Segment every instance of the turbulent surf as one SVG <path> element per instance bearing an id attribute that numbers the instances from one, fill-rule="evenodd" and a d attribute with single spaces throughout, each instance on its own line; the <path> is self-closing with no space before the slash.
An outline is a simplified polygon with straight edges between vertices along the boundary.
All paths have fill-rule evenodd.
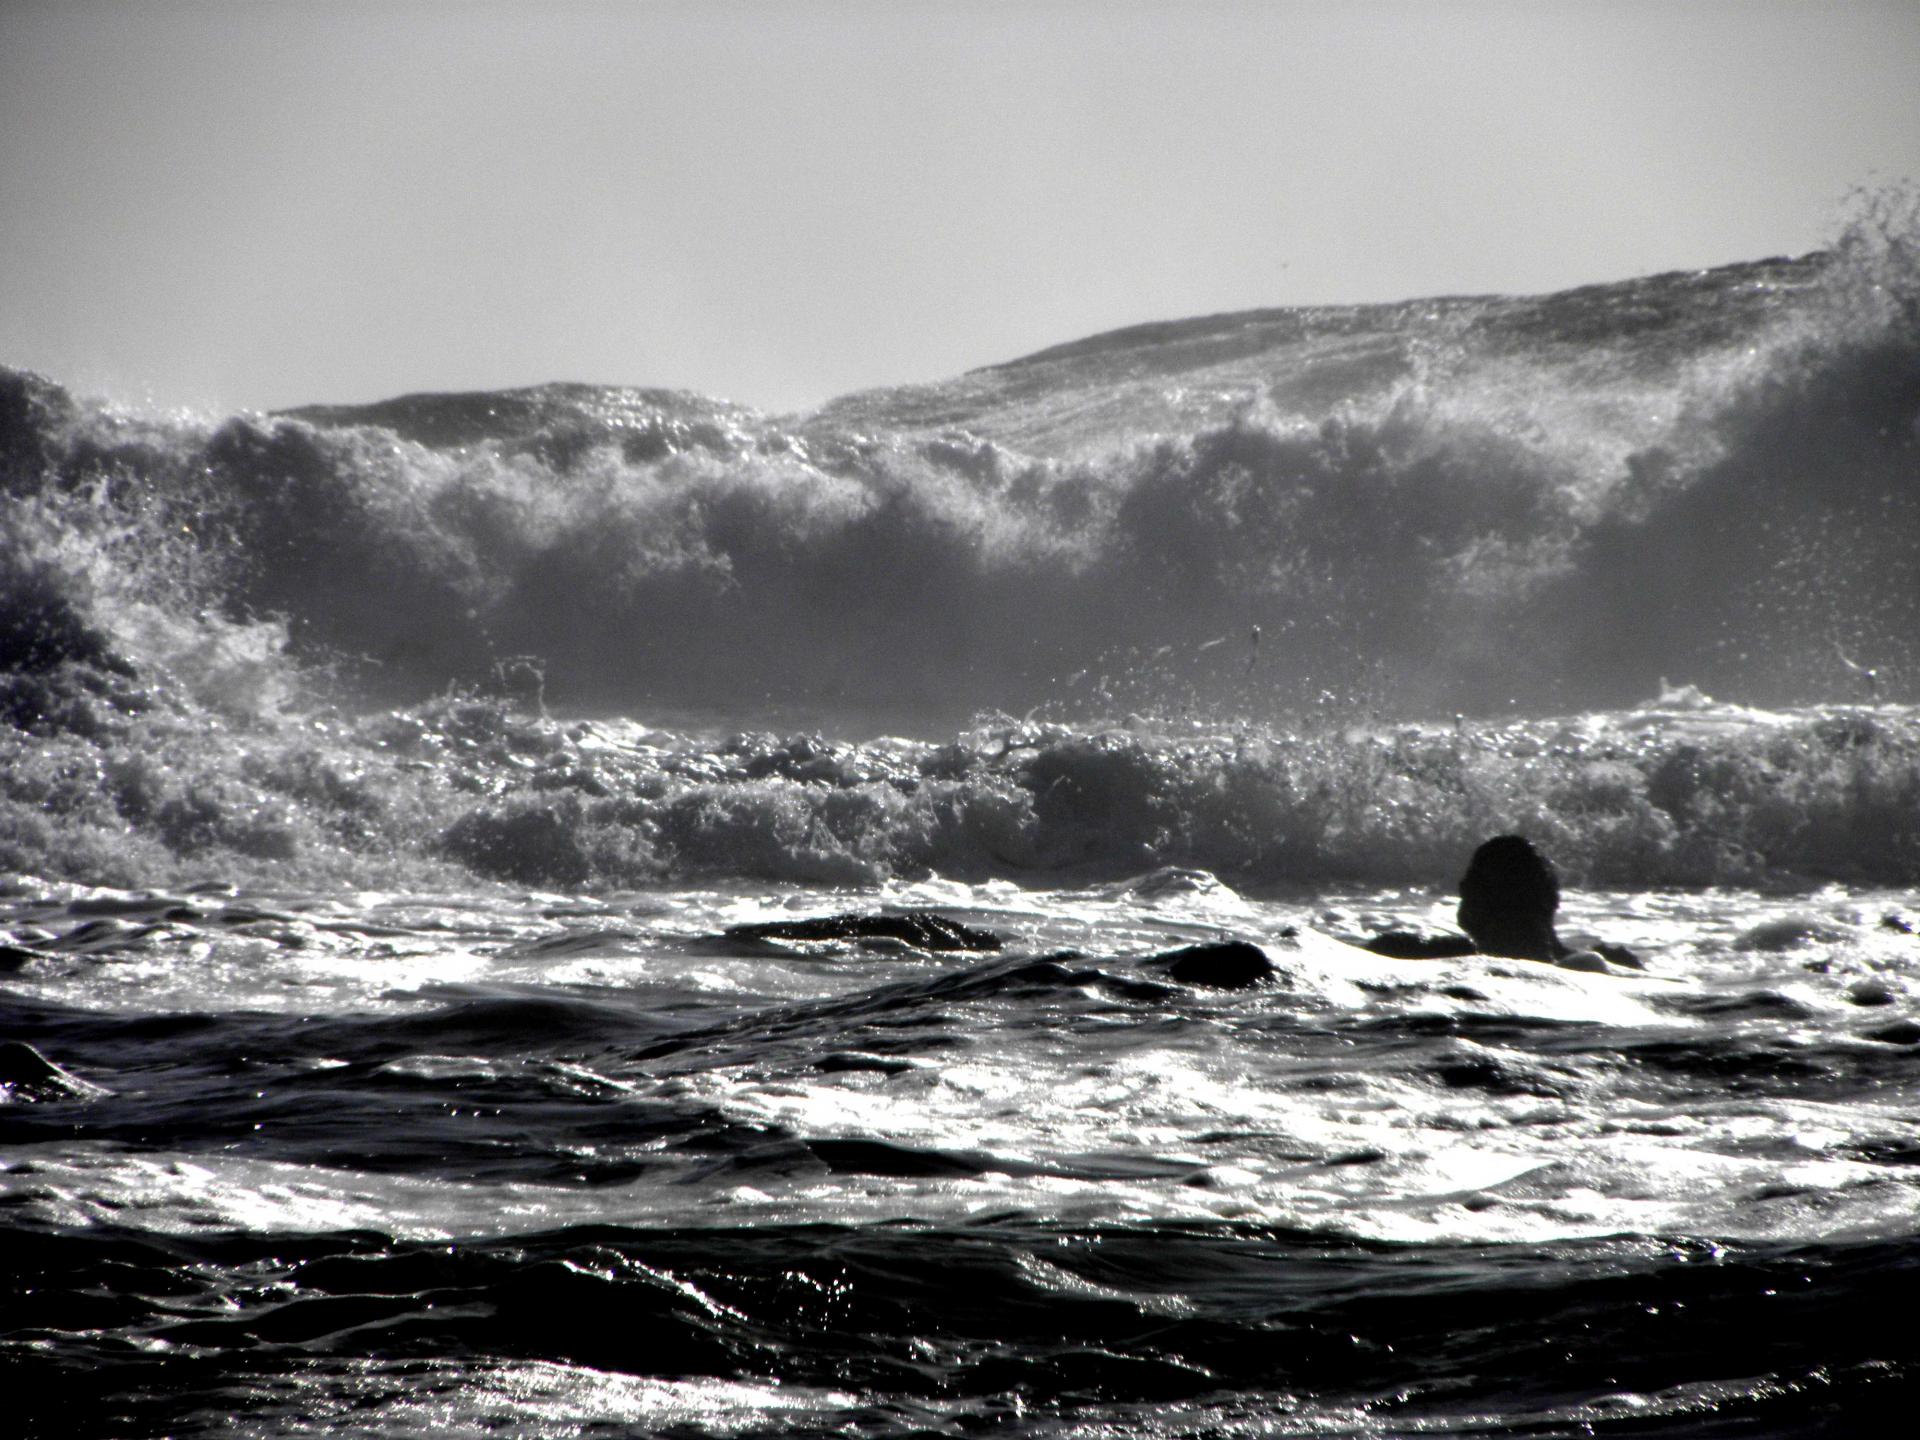
<path id="1" fill-rule="evenodd" d="M 1884 201 L 1824 253 L 1532 296 L 1254 312 L 1132 328 L 961 376 L 777 416 L 682 392 L 565 385 L 220 417 L 128 407 L 0 370 L 0 1242 L 10 1253 L 0 1329 L 20 1435 L 839 1434 L 1859 1434 L 1920 1400 L 1920 1356 L 1899 1318 L 1920 1252 L 1920 275 L 1911 223 Z M 1568 942 L 1628 946 L 1643 966 L 1369 954 L 1381 931 L 1448 929 L 1467 856 L 1498 833 L 1526 834 L 1560 866 Z M 1266 957 L 1225 989 L 1169 953 L 1225 940 Z"/>

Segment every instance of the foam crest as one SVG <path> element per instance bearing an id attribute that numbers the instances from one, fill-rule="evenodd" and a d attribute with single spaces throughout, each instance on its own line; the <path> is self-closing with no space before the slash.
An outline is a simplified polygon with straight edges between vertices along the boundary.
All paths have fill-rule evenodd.
<path id="1" fill-rule="evenodd" d="M 1917 515 L 1911 482 L 1920 356 L 1903 235 L 1851 239 L 1820 266 L 1654 279 L 1529 302 L 1448 302 L 1345 321 L 1404 350 L 1406 362 L 1335 393 L 1283 382 L 1316 360 L 1312 333 L 1231 363 L 1267 380 L 1229 414 L 1149 438 L 1116 426 L 1103 448 L 1026 454 L 990 436 L 1010 426 L 1005 397 L 959 395 L 967 429 L 840 429 L 833 408 L 798 427 L 690 396 L 563 387 L 228 420 L 128 415 L 19 374 L 9 379 L 9 506 L 18 512 L 7 582 L 77 656 L 208 650 L 153 623 L 156 607 L 185 628 L 283 618 L 293 648 L 391 701 L 486 678 L 506 656 L 534 657 L 553 702 L 605 708 L 834 716 L 869 723 L 952 724 L 981 706 L 1097 717 L 1100 706 L 1299 715 L 1326 691 L 1401 710 L 1623 704 L 1674 672 L 1766 704 L 1848 693 L 1871 667 L 1893 694 L 1915 673 Z M 1112 369 L 1099 348 L 1048 362 L 1054 406 Z"/>
<path id="2" fill-rule="evenodd" d="M 1530 303 L 1486 302 L 1375 321 L 1412 355 L 1396 377 L 1302 409 L 1279 383 L 1222 421 L 1066 458 L 1029 454 L 960 430 L 865 432 L 780 423 L 680 396 L 567 387 L 208 423 L 90 407 L 31 377 L 11 377 L 9 489 L 26 535 L 64 528 L 59 546 L 14 544 L 9 585 L 46 594 L 80 653 L 86 616 L 171 606 L 181 625 L 280 616 L 302 655 L 330 657 L 374 693 L 396 699 L 487 674 L 506 655 L 538 656 L 551 698 L 576 704 L 742 711 L 783 706 L 938 723 L 982 706 L 1076 705 L 1068 676 L 1105 677 L 1107 698 L 1238 710 L 1292 708 L 1328 689 L 1404 708 L 1484 708 L 1522 689 L 1547 701 L 1619 704 L 1671 672 L 1777 703 L 1849 681 L 1835 646 L 1894 677 L 1911 668 L 1911 444 L 1920 349 L 1897 301 L 1899 243 L 1857 241 L 1756 319 L 1710 325 L 1738 284 L 1678 290 L 1660 279 Z M 170 643 L 150 616 L 103 644 L 127 661 Z M 119 538 L 83 519 L 109 487 Z M 1260 627 L 1258 665 L 1244 643 L 1213 650 Z M 1270 375 L 1306 359 L 1262 353 Z M 977 407 L 971 422 L 991 433 L 998 412 Z M 1783 290 L 1769 271 L 1744 289 Z M 1597 326 L 1593 352 L 1568 353 Z"/>
<path id="3" fill-rule="evenodd" d="M 1093 339 L 938 386 L 854 398 L 783 420 L 683 393 L 566 386 L 220 419 L 87 402 L 24 372 L 0 373 L 0 682 L 14 868 L 103 875 L 217 854 L 349 873 L 377 848 L 522 884 L 620 883 L 665 873 L 753 874 L 839 885 L 899 876 L 1196 867 L 1253 878 L 1441 876 L 1466 837 L 1525 827 L 1602 876 L 1696 881 L 1777 872 L 1906 876 L 1911 699 L 1920 680 L 1920 276 L 1912 202 L 1877 196 L 1829 254 L 1517 299 L 1487 297 L 1188 321 Z M 1554 730 L 1396 730 L 1395 716 L 1616 713 L 1665 687 L 1664 676 L 1790 714 L 1796 738 L 1735 726 L 1683 762 L 1677 725 L 1651 750 L 1583 739 L 1522 764 Z M 648 715 L 669 728 L 663 758 L 611 761 L 568 730 L 533 722 L 546 713 Z M 891 752 L 805 739 L 887 729 L 957 740 Z M 322 700 L 411 707 L 396 719 L 330 723 Z M 758 724 L 784 735 L 726 745 L 710 730 Z M 1762 818 L 1784 786 L 1801 805 L 1792 822 Z"/>
<path id="4" fill-rule="evenodd" d="M 475 877 L 540 890 L 614 889 L 712 877 L 860 888 L 938 876 L 1054 886 L 1180 868 L 1259 888 L 1352 883 L 1450 886 L 1486 835 L 1517 831 L 1533 836 L 1578 883 L 1619 886 L 1785 883 L 1912 884 L 1920 875 L 1920 716 L 1910 707 L 1833 707 L 1792 712 L 1651 709 L 1486 727 L 1363 727 L 1317 732 L 1171 722 L 1103 730 L 1005 721 L 938 743 L 897 739 L 855 744 L 767 731 L 721 737 L 515 716 L 505 703 L 454 699 L 364 719 L 234 716 L 173 701 L 131 714 L 125 696 L 88 691 L 70 676 L 62 704 L 44 706 L 25 729 L 0 729 L 0 869 L 124 885 L 253 879 L 278 883 L 460 885 Z"/>

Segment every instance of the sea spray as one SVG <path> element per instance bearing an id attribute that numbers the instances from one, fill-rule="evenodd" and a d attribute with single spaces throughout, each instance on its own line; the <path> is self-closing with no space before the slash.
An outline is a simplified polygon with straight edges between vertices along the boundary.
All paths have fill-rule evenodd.
<path id="1" fill-rule="evenodd" d="M 83 399 L 24 371 L 0 373 L 0 673 L 7 869 L 52 875 L 183 876 L 290 866 L 336 880 L 393 863 L 555 887 L 725 874 L 836 884 L 928 873 L 1027 877 L 1198 865 L 1252 884 L 1445 881 L 1476 834 L 1517 827 L 1542 836 L 1576 875 L 1622 885 L 1829 877 L 1900 884 L 1915 874 L 1913 700 L 1920 657 L 1920 280 L 1910 202 L 1876 196 L 1829 253 L 1516 299 L 1478 297 L 1205 319 L 1103 335 L 933 387 L 875 392 L 785 419 L 679 392 L 566 386 L 225 418 L 144 412 Z M 1763 710 L 1633 721 L 1671 678 Z"/>
<path id="2" fill-rule="evenodd" d="M 1834 1434 L 1910 1419 L 1920 1362 L 1897 1308 L 1918 1274 L 1914 1058 L 1920 1039 L 1920 710 L 1913 702 L 1912 269 L 1884 223 L 1818 256 L 1518 300 L 1462 298 L 1174 323 L 784 420 L 676 393 L 563 386 L 265 417 L 142 414 L 0 374 L 0 1249 L 0 1353 L 20 1434 L 572 1433 L 596 1427 L 673 1434 Z M 1348 943 L 1388 927 L 1448 925 L 1466 856 L 1491 832 L 1530 834 L 1562 867 L 1564 933 L 1629 946 L 1645 967 L 1382 957 Z M 1257 984 L 1211 989 L 1168 953 L 1230 936 Z M 903 918 L 933 911 L 995 937 L 987 953 L 928 950 Z M 768 939 L 853 910 L 866 944 Z"/>
<path id="3" fill-rule="evenodd" d="M 1479 837 L 1516 828 L 1541 839 L 1577 882 L 1618 886 L 1846 882 L 1898 886 L 1920 881 L 1920 718 L 1910 706 L 1797 712 L 1658 711 L 1467 729 L 1395 727 L 1316 735 L 1182 722 L 1097 731 L 1005 721 L 939 743 L 897 740 L 852 743 L 768 732 L 715 736 L 513 714 L 503 702 L 460 698 L 388 715 L 239 719 L 176 699 L 124 713 L 71 676 L 66 682 L 91 705 L 85 727 L 49 719 L 0 733 L 0 869 L 23 874 L 149 884 L 245 879 L 365 884 L 467 875 L 546 890 L 619 887 L 708 877 L 854 886 L 934 875 L 1038 884 L 1133 875 L 1162 866 L 1204 868 L 1254 890 L 1329 883 L 1449 885 Z"/>
<path id="4" fill-rule="evenodd" d="M 81 508 L 105 478 L 126 507 L 191 512 L 181 528 L 223 583 L 193 596 L 192 614 L 284 625 L 297 656 L 330 664 L 363 695 L 393 704 L 487 678 L 507 656 L 535 657 L 550 701 L 569 708 L 873 728 L 953 727 L 981 707 L 1097 723 L 1132 710 L 1299 722 L 1334 697 L 1400 715 L 1584 709 L 1633 703 L 1673 675 L 1750 703 L 1911 697 L 1919 659 L 1920 355 L 1909 241 L 1886 216 L 1819 257 L 1640 280 L 1529 300 L 1480 299 L 1260 316 L 1106 337 L 953 382 L 935 425 L 929 387 L 853 399 L 787 420 L 681 394 L 570 386 L 229 418 L 142 415 L 75 399 L 46 380 L 10 372 L 0 413 L 8 506 Z M 1132 415 L 1089 422 L 1080 400 L 1115 389 L 1160 396 L 1157 434 Z"/>

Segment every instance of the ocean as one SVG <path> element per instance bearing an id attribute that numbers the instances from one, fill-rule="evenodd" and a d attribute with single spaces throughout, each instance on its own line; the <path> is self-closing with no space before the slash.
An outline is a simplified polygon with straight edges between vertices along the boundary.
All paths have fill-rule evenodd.
<path id="1" fill-rule="evenodd" d="M 224 416 L 94 400 L 25 370 L 0 375 L 0 1338 L 14 1436 L 1841 1436 L 1896 1431 L 1920 1405 L 1920 1347 L 1905 1314 L 1920 1268 L 1920 278 L 1909 230 L 1859 225 L 1823 253 L 1523 297 L 1239 313 L 1121 330 L 959 377 L 775 416 L 685 392 L 572 385 Z M 1390 958 L 1363 947 L 1385 930 L 1451 931 L 1459 879 L 1477 844 L 1524 833 L 1559 865 L 1562 936 L 1628 959 Z M 1257 945 L 1269 973 L 1225 986 L 1163 957 L 1217 941 Z"/>

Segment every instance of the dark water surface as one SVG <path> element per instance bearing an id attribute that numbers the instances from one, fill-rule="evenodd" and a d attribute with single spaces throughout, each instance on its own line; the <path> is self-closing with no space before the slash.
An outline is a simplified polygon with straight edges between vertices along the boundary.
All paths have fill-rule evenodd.
<path id="1" fill-rule="evenodd" d="M 1443 898 L 1347 893 L 1313 904 L 1249 899 L 1192 871 L 1054 893 L 936 881 L 863 897 L 900 910 L 932 900 L 1008 942 L 990 957 L 714 939 L 738 920 L 834 910 L 849 893 L 736 886 L 583 899 L 219 893 L 164 897 L 15 895 L 6 923 L 44 940 L 5 987 L 9 1030 L 105 1093 L 15 1095 L 0 1111 L 8 1282 L 1 1330 L 23 1435 L 350 1434 L 1844 1434 L 1897 1419 L 1913 1400 L 1920 1353 L 1900 1315 L 1920 1273 L 1920 1052 L 1912 892 L 1583 894 L 1568 919 L 1639 947 L 1648 970 L 1591 974 L 1502 959 L 1385 961 L 1327 936 L 1377 913 L 1444 918 Z M 1226 993 L 1170 984 L 1137 962 L 1153 949 L 1228 931 L 1262 940 L 1278 969 L 1269 986 Z"/>

